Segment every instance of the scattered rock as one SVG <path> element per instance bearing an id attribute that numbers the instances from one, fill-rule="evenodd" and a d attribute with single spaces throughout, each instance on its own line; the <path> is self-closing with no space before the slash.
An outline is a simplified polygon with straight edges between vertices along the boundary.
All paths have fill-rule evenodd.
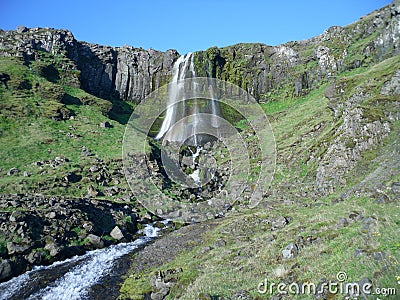
<path id="1" fill-rule="evenodd" d="M 77 174 L 73 172 L 70 172 L 66 174 L 63 178 L 65 182 L 70 183 L 74 183 L 79 182 L 82 178 L 82 176 Z"/>
<path id="2" fill-rule="evenodd" d="M 18 34 L 19 33 L 23 33 L 28 31 L 28 28 L 24 26 L 20 26 L 22 25 L 18 26 L 16 30 Z"/>
<path id="3" fill-rule="evenodd" d="M 337 226 L 337 228 L 340 228 L 348 226 L 349 224 L 348 220 L 345 218 L 341 218 L 338 223 Z"/>
<path id="4" fill-rule="evenodd" d="M 99 171 L 100 170 L 98 166 L 97 165 L 93 165 L 89 168 L 89 172 L 90 172 L 94 173 Z"/>
<path id="5" fill-rule="evenodd" d="M 52 211 L 52 212 L 47 213 L 45 216 L 50 219 L 55 219 L 57 215 L 56 213 Z"/>
<path id="6" fill-rule="evenodd" d="M 99 249 L 104 247 L 104 243 L 102 239 L 98 236 L 93 234 L 89 234 L 87 237 L 88 240 L 94 247 Z"/>
<path id="7" fill-rule="evenodd" d="M 176 275 L 178 273 L 182 272 L 182 269 L 172 269 L 168 270 L 164 271 L 166 272 L 159 271 L 154 275 L 150 278 L 150 283 L 152 287 L 152 292 L 150 298 L 153 300 L 162 300 L 169 294 L 170 290 L 170 288 L 174 285 L 176 280 L 177 280 Z"/>
<path id="8" fill-rule="evenodd" d="M 251 300 L 253 299 L 248 291 L 244 290 L 241 290 L 236 292 L 231 296 L 231 300 Z"/>
<path id="9" fill-rule="evenodd" d="M 106 122 L 102 122 L 98 125 L 102 128 L 111 128 L 112 127 L 110 123 L 107 121 Z"/>
<path id="10" fill-rule="evenodd" d="M 286 246 L 284 250 L 282 250 L 282 254 L 284 259 L 289 259 L 297 257 L 298 253 L 298 246 L 296 244 L 292 243 L 290 243 L 290 244 Z"/>
<path id="11" fill-rule="evenodd" d="M 99 193 L 97 189 L 92 185 L 89 185 L 87 188 L 88 193 L 87 196 L 90 197 L 97 197 L 95 196 L 99 195 Z"/>
<path id="12" fill-rule="evenodd" d="M 111 237 L 117 240 L 120 240 L 124 238 L 124 236 L 121 230 L 118 226 L 115 226 L 111 232 L 110 235 Z"/>
<path id="13" fill-rule="evenodd" d="M 42 264 L 44 256 L 43 253 L 42 253 L 38 251 L 36 251 L 29 253 L 26 257 L 26 258 L 29 263 L 34 265 L 38 265 Z"/>
<path id="14" fill-rule="evenodd" d="M 23 174 L 24 177 L 29 177 L 29 173 L 26 171 L 24 171 Z"/>
<path id="15" fill-rule="evenodd" d="M 355 249 L 354 253 L 354 257 L 356 258 L 362 256 L 366 255 L 365 254 L 365 251 L 362 249 L 359 248 Z"/>
<path id="16" fill-rule="evenodd" d="M 61 253 L 62 249 L 58 244 L 51 242 L 47 244 L 46 244 L 44 248 L 44 249 L 49 251 L 50 256 L 54 257 Z"/>
<path id="17" fill-rule="evenodd" d="M 0 258 L 0 281 L 4 281 L 10 279 L 12 275 L 12 271 L 10 262 L 8 261 L 10 260 L 5 260 Z"/>
<path id="18" fill-rule="evenodd" d="M 280 216 L 278 217 L 272 221 L 272 230 L 275 230 L 280 229 L 284 227 L 289 223 L 287 219 L 283 216 Z"/>
<path id="19" fill-rule="evenodd" d="M 358 220 L 362 219 L 362 214 L 360 212 L 356 211 L 351 211 L 348 216 L 350 220 L 354 221 L 358 221 Z"/>
<path id="20" fill-rule="evenodd" d="M 20 222 L 24 220 L 26 216 L 25 213 L 18 210 L 14 211 L 13 211 L 10 216 L 9 219 L 10 222 Z"/>
<path id="21" fill-rule="evenodd" d="M 219 239 L 215 241 L 213 245 L 215 248 L 218 248 L 226 246 L 226 241 L 222 239 Z"/>
<path id="22" fill-rule="evenodd" d="M 7 242 L 7 247 L 8 255 L 19 254 L 21 254 L 27 252 L 31 247 L 31 245 L 29 244 L 16 244 L 12 242 Z"/>
<path id="23" fill-rule="evenodd" d="M 103 193 L 104 191 L 104 195 L 109 196 L 113 196 L 119 193 L 120 192 L 120 188 L 116 186 L 112 186 L 114 187 L 108 187 L 104 188 Z"/>
<path id="24" fill-rule="evenodd" d="M 10 169 L 7 173 L 8 176 L 11 176 L 16 174 L 20 172 L 20 170 L 18 168 L 14 167 Z"/>
<path id="25" fill-rule="evenodd" d="M 93 156 L 93 154 L 90 150 L 86 149 L 87 148 L 83 146 L 81 152 L 81 156 L 86 157 Z"/>
<path id="26" fill-rule="evenodd" d="M 216 298 L 214 297 L 209 294 L 204 293 L 200 293 L 198 296 L 198 300 L 213 300 Z"/>

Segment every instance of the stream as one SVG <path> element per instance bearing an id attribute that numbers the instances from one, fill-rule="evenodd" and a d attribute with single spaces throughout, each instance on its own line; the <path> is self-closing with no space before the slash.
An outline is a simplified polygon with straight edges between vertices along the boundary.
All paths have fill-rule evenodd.
<path id="1" fill-rule="evenodd" d="M 85 255 L 73 257 L 60 262 L 56 262 L 48 266 L 39 266 L 25 273 L 6 282 L 0 284 L 0 300 L 8 300 L 13 299 L 17 300 L 26 299 L 33 300 L 40 299 L 57 300 L 66 299 L 70 300 L 81 299 L 115 299 L 119 294 L 119 283 L 121 283 L 121 277 L 129 267 L 130 258 L 133 251 L 138 251 L 140 247 L 151 241 L 158 236 L 160 229 L 156 228 L 149 224 L 142 230 L 143 236 L 130 243 L 123 243 L 110 246 L 106 248 L 87 252 Z"/>

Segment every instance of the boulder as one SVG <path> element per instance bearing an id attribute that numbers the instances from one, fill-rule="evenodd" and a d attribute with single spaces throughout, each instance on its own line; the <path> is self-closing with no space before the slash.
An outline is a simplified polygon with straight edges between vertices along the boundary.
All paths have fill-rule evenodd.
<path id="1" fill-rule="evenodd" d="M 120 240 L 124 238 L 124 236 L 121 230 L 118 226 L 115 226 L 111 232 L 110 231 L 110 236 L 115 239 L 118 240 Z"/>
<path id="2" fill-rule="evenodd" d="M 12 276 L 12 270 L 11 265 L 9 261 L 10 260 L 6 260 L 0 259 L 0 282 L 3 281 L 5 281 L 11 278 Z"/>
<path id="3" fill-rule="evenodd" d="M 18 168 L 14 167 L 10 169 L 7 173 L 8 176 L 11 176 L 16 174 L 20 172 L 20 170 Z"/>
<path id="4" fill-rule="evenodd" d="M 88 239 L 89 243 L 95 247 L 96 248 L 101 249 L 99 248 L 104 248 L 104 241 L 98 236 L 93 234 L 89 234 L 86 238 Z"/>
<path id="5" fill-rule="evenodd" d="M 99 193 L 97 189 L 91 185 L 90 184 L 87 188 L 88 193 L 87 196 L 90 197 L 96 197 Z"/>
<path id="6" fill-rule="evenodd" d="M 28 243 L 18 244 L 12 242 L 8 242 L 7 245 L 7 250 L 9 255 L 20 254 L 27 252 L 31 247 L 32 246 Z"/>
<path id="7" fill-rule="evenodd" d="M 297 257 L 298 253 L 298 246 L 296 244 L 292 243 L 288 244 L 282 252 L 282 254 L 284 259 L 289 259 Z"/>
<path id="8" fill-rule="evenodd" d="M 61 253 L 62 249 L 58 244 L 51 242 L 47 244 L 46 244 L 44 248 L 44 249 L 49 251 L 50 256 L 54 257 Z"/>
<path id="9" fill-rule="evenodd" d="M 112 127 L 110 123 L 107 121 L 106 122 L 102 122 L 98 125 L 102 128 L 111 128 Z"/>
<path id="10" fill-rule="evenodd" d="M 20 25 L 21 26 L 18 26 L 16 30 L 18 34 L 19 33 L 23 33 L 28 31 L 28 28 L 24 26 Z"/>
<path id="11" fill-rule="evenodd" d="M 272 221 L 272 230 L 274 230 L 279 229 L 284 227 L 289 223 L 287 219 L 283 216 L 280 216 L 278 217 Z"/>

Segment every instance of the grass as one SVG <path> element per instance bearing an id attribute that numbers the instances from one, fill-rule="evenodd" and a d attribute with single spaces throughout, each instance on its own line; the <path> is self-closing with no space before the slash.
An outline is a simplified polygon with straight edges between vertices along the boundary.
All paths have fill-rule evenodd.
<path id="1" fill-rule="evenodd" d="M 93 163 L 93 157 L 81 157 L 81 149 L 83 145 L 106 165 L 120 167 L 122 140 L 124 133 L 125 125 L 108 117 L 106 112 L 111 110 L 111 101 L 95 97 L 76 87 L 61 85 L 50 81 L 31 70 L 20 61 L 13 58 L 0 58 L 0 71 L 10 75 L 11 79 L 8 83 L 8 89 L 4 86 L 0 86 L 0 170 L 0 193 L 28 193 L 36 191 L 50 194 L 74 196 L 79 197 L 86 194 L 88 184 L 80 182 L 66 186 L 53 186 L 54 180 L 61 180 L 67 172 L 76 172 L 85 177 L 88 173 L 88 169 Z M 34 161 L 52 161 L 57 157 L 67 158 L 69 161 L 57 167 L 51 167 L 47 165 L 40 167 L 33 165 Z M 73 115 L 64 120 L 55 120 L 52 116 L 61 108 Z M 56 100 L 47 98 L 43 93 L 47 88 L 54 97 L 54 90 L 62 94 L 61 99 Z M 12 176 L 6 176 L 7 171 L 14 167 L 18 168 L 20 172 Z M 111 124 L 111 128 L 100 128 L 99 124 L 106 121 Z M 29 83 L 28 88 L 21 89 L 20 85 L 21 80 Z M 28 177 L 23 176 L 25 170 L 29 173 Z M 126 183 L 122 182 L 122 187 L 126 188 Z M 129 103 L 124 108 L 128 111 Z M 104 188 L 97 186 L 100 191 Z M 38 89 L 34 88 L 39 85 Z M 46 191 L 43 186 L 47 187 Z"/>
<path id="2" fill-rule="evenodd" d="M 323 278 L 334 281 L 338 272 L 346 272 L 349 282 L 355 282 L 365 277 L 374 279 L 374 273 L 383 269 L 385 263 L 375 262 L 371 256 L 354 257 L 355 250 L 360 248 L 369 253 L 386 251 L 389 267 L 388 276 L 372 280 L 374 287 L 383 287 L 396 286 L 395 276 L 398 272 L 399 238 L 399 221 L 398 203 L 381 205 L 368 198 L 352 198 L 350 201 L 333 204 L 326 199 L 321 201 L 326 204 L 318 207 L 286 206 L 277 206 L 273 211 L 249 211 L 223 219 L 218 226 L 204 235 L 205 244 L 199 245 L 189 252 L 184 252 L 173 261 L 143 274 L 132 274 L 125 282 L 121 289 L 122 294 L 121 298 L 128 297 L 135 299 L 136 292 L 151 290 L 149 280 L 151 275 L 159 269 L 164 270 L 178 268 L 182 268 L 183 272 L 178 275 L 177 282 L 166 299 L 198 299 L 199 293 L 228 297 L 240 290 L 247 290 L 256 299 L 264 299 L 264 296 L 257 292 L 257 285 L 266 278 L 271 282 L 278 283 L 288 277 L 299 283 L 304 282 L 313 282 L 317 285 Z M 337 228 L 340 218 L 347 218 L 352 211 L 356 211 L 366 217 L 370 216 L 377 219 L 378 224 L 372 233 L 372 237 L 367 243 L 365 237 L 360 233 L 361 221 L 350 222 L 349 226 Z M 290 242 L 296 242 L 302 237 L 305 241 L 308 237 L 320 242 L 312 243 L 301 248 L 298 257 L 284 261 L 281 252 Z M 275 231 L 271 231 L 270 221 L 282 215 L 292 220 L 285 228 Z M 216 242 L 222 239 L 227 243 L 222 249 L 216 246 Z M 208 246 L 211 250 L 205 253 L 203 249 Z M 301 299 L 310 299 L 307 297 L 297 297 Z"/>

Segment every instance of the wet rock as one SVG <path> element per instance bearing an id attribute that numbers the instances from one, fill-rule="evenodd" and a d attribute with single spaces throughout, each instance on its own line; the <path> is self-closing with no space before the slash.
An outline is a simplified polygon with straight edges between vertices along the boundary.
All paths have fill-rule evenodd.
<path id="1" fill-rule="evenodd" d="M 12 270 L 11 265 L 9 261 L 10 260 L 4 260 L 0 258 L 0 282 L 3 281 L 10 279 L 12 276 Z"/>
<path id="2" fill-rule="evenodd" d="M 282 254 L 284 259 L 289 259 L 297 257 L 298 253 L 298 246 L 296 244 L 292 243 L 290 243 L 290 244 L 286 246 L 284 250 L 282 250 Z"/>
<path id="3" fill-rule="evenodd" d="M 92 244 L 94 247 L 99 249 L 104 247 L 104 241 L 98 236 L 93 234 L 89 234 L 87 237 L 88 240 L 90 244 Z"/>
<path id="4" fill-rule="evenodd" d="M 110 231 L 110 236 L 115 239 L 118 240 L 120 240 L 124 238 L 124 236 L 121 230 L 118 226 L 115 226 L 111 232 Z"/>

